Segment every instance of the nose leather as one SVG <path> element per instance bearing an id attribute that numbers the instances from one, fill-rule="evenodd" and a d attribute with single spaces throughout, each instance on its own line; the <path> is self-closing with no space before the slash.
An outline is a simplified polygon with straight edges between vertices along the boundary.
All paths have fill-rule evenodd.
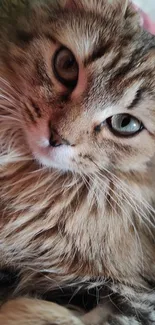
<path id="1" fill-rule="evenodd" d="M 58 147 L 65 144 L 68 145 L 69 145 L 68 141 L 61 137 L 58 132 L 54 129 L 52 127 L 51 131 L 50 140 L 49 139 L 50 145 L 50 146 L 54 147 Z"/>

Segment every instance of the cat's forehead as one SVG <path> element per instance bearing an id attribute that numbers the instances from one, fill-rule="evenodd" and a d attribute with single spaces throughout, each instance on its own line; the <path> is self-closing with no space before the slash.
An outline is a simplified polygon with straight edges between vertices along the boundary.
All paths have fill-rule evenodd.
<path id="1" fill-rule="evenodd" d="M 70 49 L 82 59 L 88 56 L 94 49 L 97 50 L 104 47 L 105 48 L 109 47 L 109 45 L 114 46 L 120 42 L 124 37 L 128 37 L 132 40 L 132 36 L 136 33 L 139 28 L 139 24 L 137 19 L 137 15 L 129 3 L 128 8 L 127 6 L 125 16 L 122 16 L 121 11 L 122 3 L 127 3 L 128 1 L 122 1 L 116 0 L 112 2 L 120 2 L 120 7 L 112 6 L 108 0 L 85 0 L 73 1 L 71 0 L 67 2 L 76 3 L 76 8 L 74 9 L 58 7 L 60 8 L 55 10 L 52 6 L 47 11 L 44 7 L 44 13 L 42 13 L 38 17 L 39 9 L 37 14 L 38 20 L 38 24 L 36 25 L 36 29 L 40 28 L 47 34 L 56 39 L 61 44 L 63 44 Z M 43 24 L 39 24 L 41 20 Z"/>
<path id="2" fill-rule="evenodd" d="M 17 24 L 16 35 L 19 39 L 15 39 L 15 45 L 11 50 L 16 60 L 21 63 L 21 59 L 26 60 L 26 65 L 29 65 L 29 71 L 34 71 L 33 65 L 38 68 L 38 59 L 40 68 L 38 76 L 44 80 L 44 75 L 51 76 L 51 60 L 56 50 L 63 45 L 72 51 L 78 61 L 79 65 L 85 72 L 88 85 L 90 84 L 91 92 L 104 94 L 105 100 L 109 93 L 109 97 L 119 98 L 121 94 L 120 90 L 126 87 L 132 87 L 132 79 L 135 79 L 135 71 L 140 62 L 139 61 L 148 50 L 142 51 L 143 44 L 140 44 L 139 35 L 140 30 L 137 21 L 136 13 L 129 7 L 128 11 L 123 19 L 119 16 L 118 11 L 109 6 L 102 6 L 102 11 L 85 10 L 85 8 L 78 10 L 73 10 L 61 8 L 55 9 L 52 4 L 52 7 L 45 6 L 41 7 L 36 7 L 34 13 L 32 9 L 30 16 L 25 14 L 19 18 L 19 23 Z M 93 1 L 80 0 L 80 3 L 87 3 L 87 8 L 93 6 Z M 130 78 L 125 77 L 131 72 Z"/>
<path id="3" fill-rule="evenodd" d="M 129 25 L 129 21 L 121 16 L 118 9 L 110 5 L 109 0 L 78 0 L 67 0 L 69 1 L 61 0 L 47 0 L 43 1 L 33 1 L 34 5 L 28 9 L 28 8 L 23 11 L 14 13 L 12 20 L 14 26 L 8 31 L 11 35 L 16 27 L 18 32 L 17 38 L 20 35 L 21 42 L 23 43 L 23 36 L 32 40 L 36 37 L 44 36 L 53 39 L 72 50 L 75 55 L 82 59 L 86 58 L 94 49 L 107 48 L 107 45 L 115 45 L 128 31 L 126 31 L 126 25 Z M 134 27 L 130 26 L 130 38 L 135 33 L 137 24 L 134 21 Z M 129 5 L 128 14 L 126 11 L 126 17 L 129 17 L 130 21 L 134 15 Z M 56 3 L 69 3 L 69 8 L 61 6 L 57 8 Z M 76 5 L 76 9 L 70 8 L 70 3 Z M 120 2 L 119 0 L 115 0 L 115 2 Z M 6 28 L 9 28 L 10 22 Z M 38 4 L 42 2 L 42 6 Z"/>
<path id="4" fill-rule="evenodd" d="M 49 32 L 52 36 L 53 32 L 55 37 L 59 43 L 63 44 L 69 48 L 82 59 L 87 57 L 94 49 L 105 48 L 110 44 L 115 44 L 119 37 L 121 33 L 121 25 L 115 19 L 111 19 L 111 14 L 109 11 L 109 17 L 107 11 L 101 15 L 96 15 L 82 11 L 84 12 L 70 13 L 66 12 L 59 16 L 56 22 L 52 22 Z"/>

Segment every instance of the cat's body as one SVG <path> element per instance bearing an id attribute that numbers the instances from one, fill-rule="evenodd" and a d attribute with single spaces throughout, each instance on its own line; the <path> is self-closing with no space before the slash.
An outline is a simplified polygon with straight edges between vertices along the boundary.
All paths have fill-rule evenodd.
<path id="1" fill-rule="evenodd" d="M 87 290 L 92 286 L 98 288 L 100 304 L 105 306 L 96 311 L 97 317 L 92 324 L 127 325 L 155 324 L 155 318 L 155 233 L 154 209 L 155 199 L 155 59 L 155 38 L 140 29 L 136 15 L 130 6 L 118 2 L 115 6 L 103 1 L 79 0 L 81 1 L 68 1 L 63 9 L 63 1 L 49 1 L 49 7 L 36 5 L 25 13 L 14 14 L 9 22 L 3 18 L 0 36 L 0 189 L 1 224 L 0 239 L 1 270 L 10 269 L 18 273 L 18 279 L 14 289 L 9 292 L 12 296 L 35 295 L 42 297 L 47 293 L 62 287 Z M 18 300 L 4 304 L 0 313 L 0 323 L 4 325 L 24 324 L 78 324 L 78 319 L 71 319 L 69 313 L 45 302 L 40 302 L 41 317 L 35 315 L 35 308 L 31 311 L 31 304 L 37 308 L 39 302 Z M 138 128 L 132 137 L 118 134 L 112 127 L 118 127 L 117 122 L 110 118 L 116 114 L 126 114 L 125 118 L 135 117 L 133 128 Z M 73 69 L 66 72 L 59 62 L 71 53 L 77 58 Z M 83 320 L 88 325 L 92 322 L 92 314 Z M 58 62 L 58 69 L 56 74 L 52 65 Z M 64 86 L 66 74 L 71 83 Z M 12 315 L 15 307 L 20 312 L 17 319 L 17 312 Z M 63 73 L 63 78 L 58 78 L 58 72 Z M 65 312 L 68 320 L 63 319 Z M 60 53 L 61 57 L 54 57 Z M 24 315 L 28 313 L 29 319 Z"/>

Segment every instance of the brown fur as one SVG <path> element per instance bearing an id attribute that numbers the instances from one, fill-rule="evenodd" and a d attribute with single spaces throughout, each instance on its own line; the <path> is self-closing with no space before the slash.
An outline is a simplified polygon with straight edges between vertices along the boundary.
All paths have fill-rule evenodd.
<path id="1" fill-rule="evenodd" d="M 1 324 L 6 325 L 15 325 L 19 324 L 26 325 L 33 325 L 37 324 L 42 325 L 50 325 L 54 324 L 57 325 L 61 324 L 66 325 L 70 324 L 77 325 L 82 325 L 82 322 L 72 315 L 66 308 L 60 307 L 56 304 L 29 299 L 24 298 L 22 299 L 11 300 L 6 304 L 1 307 L 0 320 Z M 7 319 L 6 317 L 7 314 Z"/>
<path id="2" fill-rule="evenodd" d="M 47 1 L 48 6 L 37 4 L 26 13 L 12 14 L 12 21 L 4 18 L 0 33 L 0 187 L 1 225 L 0 240 L 1 268 L 11 267 L 20 271 L 20 282 L 13 295 L 35 292 L 40 295 L 47 291 L 72 283 L 89 282 L 91 278 L 109 279 L 141 288 L 145 287 L 144 277 L 154 280 L 155 257 L 154 236 L 154 201 L 155 169 L 154 164 L 155 144 L 155 64 L 154 39 L 140 28 L 138 18 L 131 5 L 123 6 L 121 1 L 114 5 L 103 0 L 97 1 L 80 0 L 71 2 Z M 80 66 L 80 81 L 73 93 L 69 93 L 54 77 L 51 65 L 52 57 L 61 44 L 69 48 L 74 54 Z M 112 115 L 125 112 L 134 115 L 144 123 L 146 129 L 133 138 L 119 138 L 112 134 L 106 126 L 99 132 L 95 132 L 93 128 Z M 70 143 L 72 152 L 66 151 L 58 157 L 58 163 L 47 159 L 47 150 L 38 143 L 39 139 L 49 136 L 49 121 L 58 133 Z M 21 322 L 10 320 L 12 316 L 4 316 L 3 311 L 7 310 L 7 315 L 11 315 L 11 309 L 20 309 L 23 303 L 27 314 L 31 313 L 31 301 L 16 300 L 3 307 L 1 317 L 4 325 L 29 324 L 27 319 Z M 45 319 L 35 318 L 33 310 L 30 324 L 46 325 L 53 324 L 68 324 L 63 321 L 54 322 L 53 315 L 49 316 L 44 310 Z M 143 87 L 142 101 L 132 106 L 136 93 Z M 46 303 L 33 302 L 38 310 L 46 308 Z M 60 307 L 59 314 L 68 313 Z M 77 320 L 70 324 L 79 324 Z M 51 304 L 50 309 L 55 310 Z"/>

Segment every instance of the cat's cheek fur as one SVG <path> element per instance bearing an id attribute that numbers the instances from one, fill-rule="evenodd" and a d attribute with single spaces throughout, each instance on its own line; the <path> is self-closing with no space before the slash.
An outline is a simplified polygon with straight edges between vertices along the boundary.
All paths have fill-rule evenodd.
<path id="1" fill-rule="evenodd" d="M 140 133 L 133 137 L 127 139 L 123 139 L 118 141 L 118 149 L 120 148 L 120 150 L 118 150 L 118 153 L 116 160 L 116 167 L 124 172 L 132 171 L 145 172 L 147 168 L 147 163 L 152 160 L 154 153 L 154 137 L 150 136 L 147 130 L 142 130 Z M 143 147 L 142 145 L 143 142 Z M 120 146 L 119 145 L 120 142 Z"/>
<path id="2" fill-rule="evenodd" d="M 55 168 L 65 172 L 68 171 L 73 171 L 75 170 L 74 165 L 72 160 L 75 155 L 74 153 L 74 149 L 71 147 L 64 145 L 63 146 L 56 148 L 49 148 L 51 147 L 46 148 L 38 149 L 38 151 L 34 152 L 34 155 L 37 161 L 43 165 L 50 168 Z"/>

